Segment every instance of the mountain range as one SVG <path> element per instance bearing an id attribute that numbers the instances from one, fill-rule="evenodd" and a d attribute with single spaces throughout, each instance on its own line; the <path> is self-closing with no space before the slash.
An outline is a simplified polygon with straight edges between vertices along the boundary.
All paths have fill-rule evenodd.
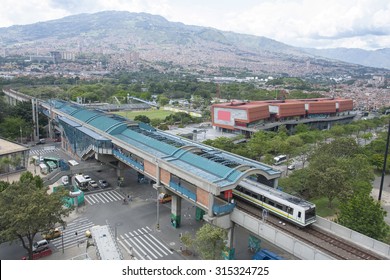
<path id="1" fill-rule="evenodd" d="M 160 16 L 143 13 L 136 13 L 112 11 L 106 11 L 93 14 L 81 14 L 67 17 L 60 19 L 26 25 L 17 25 L 5 28 L 0 28 L 0 48 L 6 49 L 7 53 L 28 54 L 43 53 L 56 50 L 61 51 L 92 53 L 111 55 L 135 53 L 139 55 L 140 60 L 168 67 L 178 67 L 208 73 L 231 73 L 237 70 L 260 74 L 284 73 L 296 76 L 315 74 L 345 74 L 380 71 L 374 68 L 383 68 L 390 69 L 390 49 L 384 49 L 376 51 L 369 51 L 358 49 L 307 49 L 290 46 L 265 37 L 228 32 L 206 27 L 196 26 L 175 22 L 171 22 Z"/>

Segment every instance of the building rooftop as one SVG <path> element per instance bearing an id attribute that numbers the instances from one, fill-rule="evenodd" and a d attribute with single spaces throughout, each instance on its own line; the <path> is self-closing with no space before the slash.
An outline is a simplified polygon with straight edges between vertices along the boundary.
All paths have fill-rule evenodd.
<path id="1" fill-rule="evenodd" d="M 103 132 L 110 134 L 114 139 L 118 139 L 144 152 L 166 161 L 185 171 L 216 185 L 222 187 L 235 184 L 247 172 L 257 170 L 268 178 L 275 178 L 280 176 L 280 171 L 259 162 L 235 155 L 177 136 L 156 129 L 146 124 L 130 122 L 126 119 L 115 115 L 110 115 L 94 110 L 82 109 L 79 106 L 56 100 L 54 103 L 56 108 L 93 127 Z"/>
<path id="2" fill-rule="evenodd" d="M 25 146 L 14 143 L 0 138 L 0 156 L 3 155 L 29 150 L 30 149 L 25 147 Z"/>

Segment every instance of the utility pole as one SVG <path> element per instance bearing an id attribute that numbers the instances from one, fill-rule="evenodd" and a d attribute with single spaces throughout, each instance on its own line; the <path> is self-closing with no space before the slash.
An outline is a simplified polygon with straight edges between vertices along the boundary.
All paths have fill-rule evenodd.
<path id="1" fill-rule="evenodd" d="M 387 158 L 389 146 L 390 134 L 390 120 L 389 118 L 388 130 L 387 137 L 386 148 L 384 156 L 384 162 L 382 171 L 382 175 L 381 180 L 379 192 L 378 201 L 382 200 L 381 199 L 383 187 L 384 179 L 386 171 Z"/>

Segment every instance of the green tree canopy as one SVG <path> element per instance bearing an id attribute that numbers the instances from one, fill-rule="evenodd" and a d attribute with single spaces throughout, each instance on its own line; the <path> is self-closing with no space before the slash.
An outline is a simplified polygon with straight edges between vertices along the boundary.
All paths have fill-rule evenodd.
<path id="1" fill-rule="evenodd" d="M 226 230 L 216 227 L 207 223 L 202 226 L 196 233 L 195 246 L 198 252 L 202 259 L 209 260 L 214 260 L 222 258 L 222 252 L 226 250 L 225 239 L 227 238 L 227 234 Z"/>
<path id="2" fill-rule="evenodd" d="M 369 194 L 360 192 L 362 193 L 357 193 L 348 200 L 340 205 L 340 211 L 337 218 L 338 223 L 351 229 L 378 240 L 383 240 L 390 233 L 390 227 L 385 223 L 384 218 L 387 214 L 381 206 L 379 202 L 375 201 Z"/>
<path id="3" fill-rule="evenodd" d="M 152 121 L 149 119 L 150 118 L 144 115 L 138 115 L 134 117 L 134 121 L 139 121 L 145 123 L 149 123 Z"/>
<path id="4" fill-rule="evenodd" d="M 57 224 L 65 224 L 63 218 L 69 215 L 71 208 L 65 208 L 63 205 L 63 198 L 67 192 L 63 191 L 57 192 L 52 194 L 48 194 L 47 189 L 35 186 L 35 181 L 27 180 L 12 183 L 10 186 L 0 193 L 0 238 L 7 240 L 13 240 L 19 238 L 23 246 L 27 251 L 30 259 L 32 259 L 32 248 L 35 235 L 40 232 L 47 230 L 53 227 Z"/>

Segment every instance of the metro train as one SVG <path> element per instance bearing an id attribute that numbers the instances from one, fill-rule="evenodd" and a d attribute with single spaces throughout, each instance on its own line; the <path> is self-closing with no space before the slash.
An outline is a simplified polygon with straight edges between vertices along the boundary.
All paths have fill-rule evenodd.
<path id="1" fill-rule="evenodd" d="M 265 209 L 271 213 L 300 227 L 305 227 L 315 222 L 316 220 L 315 204 L 312 203 L 270 187 L 264 185 L 249 179 L 243 179 L 233 191 L 233 197 L 244 200 L 257 207 Z"/>

